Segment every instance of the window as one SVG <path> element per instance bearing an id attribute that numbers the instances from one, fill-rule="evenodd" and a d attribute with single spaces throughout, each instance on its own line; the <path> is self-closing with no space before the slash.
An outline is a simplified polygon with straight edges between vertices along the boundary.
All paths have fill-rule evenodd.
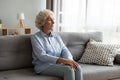
<path id="1" fill-rule="evenodd" d="M 87 10 L 83 9 L 86 7 L 85 2 L 85 0 L 57 0 L 57 1 L 55 0 L 55 4 L 57 5 L 54 5 L 54 10 L 56 13 L 56 17 L 58 18 L 56 18 L 58 22 L 57 21 L 58 31 L 73 32 L 77 32 L 83 30 L 83 29 L 85 22 L 85 11 Z M 83 3 L 85 4 L 82 4 Z"/>
<path id="2" fill-rule="evenodd" d="M 59 27 L 58 28 L 57 31 L 74 32 L 93 31 L 102 31 L 104 35 L 104 39 L 107 40 L 115 42 L 119 42 L 120 32 L 120 0 L 54 0 L 54 10 L 56 14 L 57 24 L 55 25 Z"/>
<path id="3" fill-rule="evenodd" d="M 86 29 L 88 31 L 102 31 L 104 34 L 104 39 L 108 41 L 119 42 L 120 32 L 120 0 L 88 0 L 87 5 L 87 12 Z"/>

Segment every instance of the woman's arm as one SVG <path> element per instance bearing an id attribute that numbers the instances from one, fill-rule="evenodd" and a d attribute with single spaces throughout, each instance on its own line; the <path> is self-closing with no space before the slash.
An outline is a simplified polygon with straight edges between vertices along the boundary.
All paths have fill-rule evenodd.
<path id="1" fill-rule="evenodd" d="M 62 58 L 58 58 L 56 62 L 57 63 L 62 63 L 66 65 L 68 65 L 74 69 L 75 70 L 76 70 L 79 64 L 73 60 L 73 56 L 72 55 L 68 49 L 63 42 L 60 36 L 58 36 L 58 40 L 60 44 L 62 49 L 61 54 L 62 54 Z"/>
<path id="2" fill-rule="evenodd" d="M 69 59 L 73 60 L 73 57 L 71 53 L 63 42 L 60 36 L 57 37 L 57 38 L 60 44 L 62 49 L 61 54 L 62 54 L 62 58 Z"/>

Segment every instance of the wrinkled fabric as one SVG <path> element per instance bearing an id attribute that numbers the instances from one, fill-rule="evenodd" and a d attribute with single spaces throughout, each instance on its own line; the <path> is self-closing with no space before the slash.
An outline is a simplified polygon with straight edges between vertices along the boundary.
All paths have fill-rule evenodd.
<path id="1" fill-rule="evenodd" d="M 32 62 L 34 65 L 35 71 L 36 73 L 40 73 L 40 72 L 48 67 L 53 64 L 56 64 L 56 62 L 59 57 L 68 59 L 72 59 L 73 58 L 70 52 L 64 44 L 61 38 L 58 34 L 56 34 L 53 32 L 51 32 L 50 36 L 46 35 L 44 32 L 40 31 L 35 34 L 31 36 L 31 40 L 33 51 L 33 55 L 32 53 L 33 58 L 33 62 Z"/>

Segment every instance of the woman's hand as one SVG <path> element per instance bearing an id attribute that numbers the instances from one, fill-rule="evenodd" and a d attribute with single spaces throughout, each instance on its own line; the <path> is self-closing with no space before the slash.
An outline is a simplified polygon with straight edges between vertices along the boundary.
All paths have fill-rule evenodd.
<path id="1" fill-rule="evenodd" d="M 76 70 L 79 64 L 73 60 L 61 58 L 60 57 L 57 61 L 57 63 L 62 63 L 66 65 L 68 65 L 74 69 L 75 70 Z"/>

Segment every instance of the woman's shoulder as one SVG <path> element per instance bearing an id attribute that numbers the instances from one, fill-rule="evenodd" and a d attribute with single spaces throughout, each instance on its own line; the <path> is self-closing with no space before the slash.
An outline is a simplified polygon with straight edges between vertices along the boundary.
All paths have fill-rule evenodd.
<path id="1" fill-rule="evenodd" d="M 62 40 L 60 35 L 58 34 L 60 33 L 54 32 L 54 36 L 56 39 L 61 41 Z"/>
<path id="2" fill-rule="evenodd" d="M 54 32 L 51 34 L 55 37 L 60 37 L 60 35 L 56 32 Z"/>
<path id="3" fill-rule="evenodd" d="M 32 35 L 31 37 L 35 37 L 34 38 L 38 36 L 40 36 L 40 32 L 40 31 L 33 34 Z"/>

